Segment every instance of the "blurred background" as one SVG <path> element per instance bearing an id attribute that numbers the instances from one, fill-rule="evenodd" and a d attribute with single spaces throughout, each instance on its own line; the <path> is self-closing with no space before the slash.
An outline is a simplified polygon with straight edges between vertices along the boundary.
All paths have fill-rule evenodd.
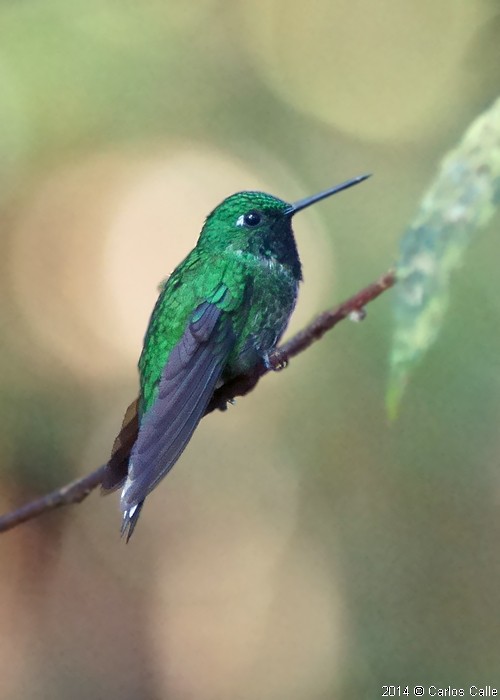
<path id="1" fill-rule="evenodd" d="M 125 409 L 137 392 L 137 362 L 146 325 L 161 282 L 194 245 L 205 216 L 225 195 L 255 187 L 293 201 L 363 172 L 376 173 L 370 181 L 309 210 L 294 222 L 306 278 L 290 331 L 379 276 L 397 257 L 399 240 L 444 153 L 457 142 L 468 123 L 497 97 L 500 75 L 500 16 L 497 2 L 482 0 L 383 0 L 377 3 L 324 0 L 302 3 L 282 0 L 224 1 L 2 0 L 0 7 L 0 313 L 1 511 L 9 510 L 106 462 Z M 383 405 L 392 328 L 390 292 L 370 306 L 364 324 L 345 323 L 229 410 L 206 417 L 176 468 L 149 499 L 131 544 L 120 541 L 118 494 L 102 498 L 95 492 L 83 503 L 45 516 L 0 537 L 0 671 L 2 700 L 74 698 L 202 700 L 320 700 L 381 697 L 381 684 L 500 685 L 500 469 L 500 358 L 497 218 L 469 251 L 466 265 L 454 280 L 452 305 L 439 341 L 416 373 L 395 423 L 390 425 Z"/>

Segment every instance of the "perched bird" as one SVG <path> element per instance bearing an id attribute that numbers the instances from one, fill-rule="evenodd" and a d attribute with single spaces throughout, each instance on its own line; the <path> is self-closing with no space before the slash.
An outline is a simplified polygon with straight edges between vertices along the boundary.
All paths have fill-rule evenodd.
<path id="1" fill-rule="evenodd" d="M 215 390 L 232 378 L 246 373 L 261 361 L 265 362 L 283 334 L 296 303 L 299 282 L 302 278 L 300 261 L 291 225 L 293 216 L 310 205 L 361 182 L 369 176 L 364 175 L 292 204 L 265 193 L 249 191 L 233 194 L 216 207 L 207 217 L 196 246 L 174 271 L 164 285 L 151 316 L 139 362 L 140 382 L 140 397 L 129 407 L 106 468 L 102 484 L 106 491 L 122 486 L 121 507 L 123 514 L 122 533 L 129 539 L 137 523 L 145 498 L 166 475 L 180 457 L 205 411 Z"/>

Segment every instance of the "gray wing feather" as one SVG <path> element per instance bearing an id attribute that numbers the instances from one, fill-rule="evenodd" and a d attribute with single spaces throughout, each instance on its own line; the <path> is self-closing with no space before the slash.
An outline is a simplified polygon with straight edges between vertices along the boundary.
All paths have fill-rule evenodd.
<path id="1" fill-rule="evenodd" d="M 156 400 L 141 422 L 137 439 L 130 456 L 128 477 L 121 498 L 122 509 L 125 513 L 141 502 L 146 496 L 170 470 L 181 455 L 203 415 L 215 389 L 235 340 L 230 320 L 218 307 L 206 301 L 197 308 L 182 338 L 172 350 L 162 375 Z"/>

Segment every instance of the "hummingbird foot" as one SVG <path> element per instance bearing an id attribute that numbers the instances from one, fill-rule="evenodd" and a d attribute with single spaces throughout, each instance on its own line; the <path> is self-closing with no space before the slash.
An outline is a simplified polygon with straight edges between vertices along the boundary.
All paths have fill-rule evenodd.
<path id="1" fill-rule="evenodd" d="M 289 365 L 288 360 L 284 360 L 277 357 L 273 357 L 273 355 L 266 352 L 263 357 L 263 361 L 265 366 L 268 371 L 280 371 L 284 369 Z"/>

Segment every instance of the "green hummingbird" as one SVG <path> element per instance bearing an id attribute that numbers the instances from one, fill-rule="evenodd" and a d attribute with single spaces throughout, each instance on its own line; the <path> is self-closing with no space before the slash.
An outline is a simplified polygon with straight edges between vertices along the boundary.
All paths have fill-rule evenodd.
<path id="1" fill-rule="evenodd" d="M 245 374 L 259 362 L 268 363 L 268 358 L 284 332 L 296 303 L 299 283 L 302 279 L 301 265 L 291 224 L 293 215 L 313 204 L 363 181 L 369 176 L 363 175 L 292 204 L 263 192 L 245 191 L 230 195 L 207 216 L 196 246 L 178 266 L 164 284 L 151 316 L 139 362 L 140 397 L 128 408 L 120 434 L 114 444 L 112 456 L 106 467 L 102 484 L 105 491 L 121 487 L 122 533 L 128 541 L 134 530 L 146 497 L 166 475 L 177 461 L 190 440 L 216 389 L 232 378 Z"/>

